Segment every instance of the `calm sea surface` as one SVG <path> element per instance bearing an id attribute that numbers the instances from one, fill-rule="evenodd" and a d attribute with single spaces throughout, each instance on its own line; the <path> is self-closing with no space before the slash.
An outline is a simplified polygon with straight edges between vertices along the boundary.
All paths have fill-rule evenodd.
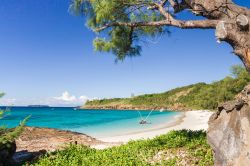
<path id="1" fill-rule="evenodd" d="M 74 110 L 74 108 L 57 107 L 53 108 L 43 108 L 21 107 L 12 107 L 10 112 L 7 112 L 5 116 L 0 120 L 0 126 L 5 125 L 8 127 L 14 127 L 18 125 L 21 120 L 30 115 L 32 116 L 27 123 L 27 126 L 44 127 L 60 129 L 65 130 L 69 130 L 84 133 L 94 137 L 101 137 L 119 135 L 127 133 L 131 133 L 155 128 L 160 125 L 173 121 L 175 116 L 182 114 L 178 112 L 165 112 L 155 111 L 149 116 L 148 121 L 150 124 L 143 125 L 139 125 L 140 117 L 138 111 L 134 111 L 104 110 Z M 140 111 L 144 118 L 148 115 L 149 111 Z"/>

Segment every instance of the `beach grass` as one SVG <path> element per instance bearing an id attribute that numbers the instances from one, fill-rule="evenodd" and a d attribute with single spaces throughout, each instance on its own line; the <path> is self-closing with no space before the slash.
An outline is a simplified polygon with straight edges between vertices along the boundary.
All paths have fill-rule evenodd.
<path id="1" fill-rule="evenodd" d="M 102 150 L 98 150 L 94 149 L 81 145 L 71 145 L 63 150 L 54 152 L 41 157 L 39 160 L 35 161 L 32 165 L 39 166 L 45 166 L 49 165 L 58 166 L 65 165 L 76 166 L 80 165 L 89 166 L 95 166 L 100 165 L 105 166 L 122 165 L 126 165 L 130 166 L 134 165 L 138 166 L 151 165 L 213 165 L 212 151 L 210 147 L 207 143 L 205 131 L 201 130 L 197 131 L 185 130 L 180 130 L 178 131 L 172 131 L 166 134 L 161 135 L 152 139 L 133 141 L 123 145 Z"/>

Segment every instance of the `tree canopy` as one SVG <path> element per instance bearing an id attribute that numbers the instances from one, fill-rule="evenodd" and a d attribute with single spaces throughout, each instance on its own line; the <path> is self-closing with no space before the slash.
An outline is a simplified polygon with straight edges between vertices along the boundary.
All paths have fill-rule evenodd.
<path id="1" fill-rule="evenodd" d="M 246 28 L 249 24 L 248 18 L 250 15 L 249 9 L 237 5 L 232 2 L 232 0 L 176 0 L 73 0 L 70 9 L 76 14 L 83 14 L 87 19 L 87 26 L 98 34 L 96 38 L 93 42 L 94 48 L 98 51 L 111 52 L 116 55 L 117 60 L 122 60 L 128 56 L 135 56 L 140 55 L 141 46 L 147 37 L 153 37 L 169 32 L 168 26 L 172 26 L 185 29 L 189 28 L 216 29 L 216 35 L 218 40 L 225 41 L 232 45 L 234 51 L 241 59 L 246 66 L 250 68 L 250 59 L 245 55 L 248 51 L 249 47 L 246 43 L 249 43 L 249 37 L 245 37 L 250 33 Z M 203 19 L 197 20 L 183 20 L 177 19 L 176 14 L 185 10 L 191 11 L 195 15 L 203 16 Z M 243 37 L 246 44 L 243 43 Z"/>
<path id="2" fill-rule="evenodd" d="M 138 39 L 149 36 L 154 36 L 158 35 L 167 31 L 165 27 L 160 26 L 164 17 L 153 9 L 148 12 L 147 7 L 149 7 L 152 2 L 148 1 L 130 0 L 125 1 L 115 0 L 104 0 L 100 1 L 96 0 L 87 1 L 83 0 L 75 0 L 71 7 L 76 13 L 83 13 L 88 18 L 87 23 L 88 27 L 89 27 L 95 31 L 98 32 L 105 30 L 105 35 L 96 38 L 93 43 L 96 50 L 100 51 L 111 52 L 117 56 L 117 59 L 122 60 L 127 56 L 135 56 L 140 54 L 141 47 Z M 155 26 L 142 26 L 143 24 L 148 25 L 150 24 Z M 137 26 L 132 24 L 141 24 L 141 26 Z M 121 24 L 126 24 L 129 26 L 124 26 Z"/>

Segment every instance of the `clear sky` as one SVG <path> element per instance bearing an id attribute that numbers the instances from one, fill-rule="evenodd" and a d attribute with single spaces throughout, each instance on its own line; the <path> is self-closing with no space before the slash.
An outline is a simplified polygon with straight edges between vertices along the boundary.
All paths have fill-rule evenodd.
<path id="1" fill-rule="evenodd" d="M 128 97 L 133 93 L 136 95 L 141 94 L 162 92 L 176 87 L 199 82 L 210 82 L 221 79 L 228 75 L 231 64 L 232 65 L 241 63 L 237 57 L 231 53 L 233 49 L 226 43 L 218 44 L 215 39 L 214 30 L 182 30 L 171 27 L 171 36 L 164 35 L 156 39 L 149 39 L 147 44 L 143 46 L 143 50 L 140 57 L 132 58 L 127 58 L 124 62 L 116 64 L 113 54 L 94 52 L 92 42 L 96 35 L 85 26 L 84 18 L 75 16 L 67 12 L 71 0 L 1 0 L 0 13 L 0 91 L 5 92 L 6 96 L 0 100 L 0 105 L 11 104 L 19 105 L 34 104 L 49 104 L 53 105 L 72 104 L 79 104 L 84 100 L 93 98 Z M 246 7 L 250 8 L 250 1 L 246 0 L 235 0 L 235 2 Z M 191 17 L 188 13 L 188 16 L 179 16 L 186 19 Z"/>

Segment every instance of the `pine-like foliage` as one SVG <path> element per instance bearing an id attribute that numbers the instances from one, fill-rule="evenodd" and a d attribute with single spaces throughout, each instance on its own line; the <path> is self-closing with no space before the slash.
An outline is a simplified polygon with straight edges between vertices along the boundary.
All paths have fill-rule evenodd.
<path id="1" fill-rule="evenodd" d="M 4 93 L 0 93 L 0 98 L 4 96 Z"/>
<path id="2" fill-rule="evenodd" d="M 17 138 L 22 132 L 25 124 L 29 118 L 30 117 L 26 117 L 23 121 L 20 122 L 19 126 L 17 126 L 17 127 L 13 129 L 9 129 L 3 126 L 0 127 L 0 147 L 7 143 L 12 142 L 16 139 L 14 138 Z"/>
<path id="3" fill-rule="evenodd" d="M 16 137 L 17 138 L 20 135 L 23 130 L 25 124 L 30 117 L 31 116 L 29 116 L 24 119 L 24 120 L 20 122 L 19 126 L 15 127 L 17 128 L 9 129 L 4 126 L 0 126 L 0 148 L 6 144 L 7 144 L 14 141 Z M 3 116 L 4 116 L 5 110 L 0 110 L 0 121 Z M 4 94 L 2 92 L 1 98 Z"/>
<path id="4" fill-rule="evenodd" d="M 160 12 L 153 10 L 147 10 L 148 6 L 154 1 L 152 0 L 143 0 L 145 1 L 137 0 L 73 0 L 69 10 L 78 15 L 81 14 L 85 15 L 87 19 L 87 26 L 94 31 L 101 27 L 113 22 L 127 22 L 131 23 L 136 22 L 146 22 L 157 21 L 162 20 L 163 16 L 158 13 Z M 148 27 L 144 26 L 135 27 L 117 26 L 113 26 L 104 30 L 105 35 L 99 35 L 93 42 L 94 48 L 98 51 L 111 52 L 116 55 L 116 60 L 123 60 L 127 56 L 135 56 L 140 55 L 141 48 L 141 44 L 146 41 L 147 36 L 154 37 L 168 31 L 161 26 L 152 26 Z"/>

